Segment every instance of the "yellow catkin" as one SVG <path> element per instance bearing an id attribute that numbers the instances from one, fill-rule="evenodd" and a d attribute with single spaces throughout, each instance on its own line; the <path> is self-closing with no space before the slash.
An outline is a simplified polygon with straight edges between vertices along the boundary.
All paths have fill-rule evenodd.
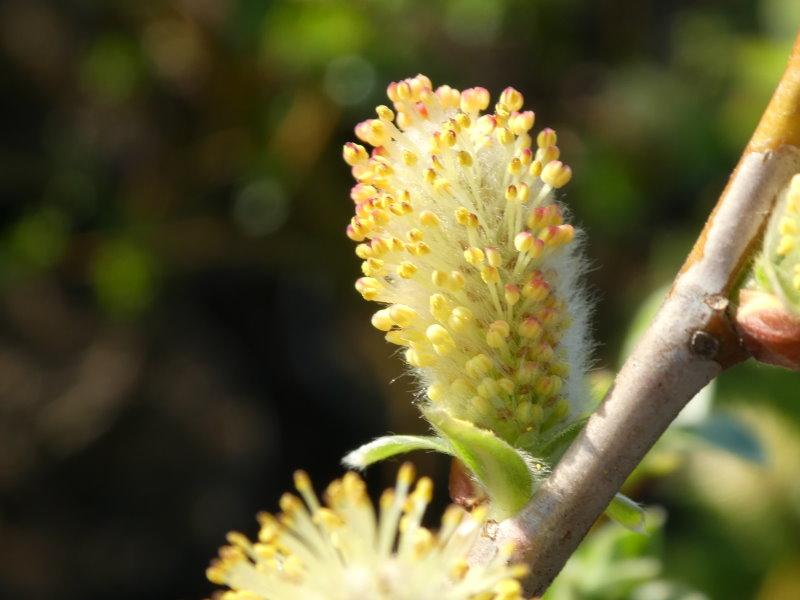
<path id="1" fill-rule="evenodd" d="M 400 468 L 395 488 L 386 490 L 381 497 L 377 514 L 367 494 L 364 482 L 356 473 L 351 472 L 330 484 L 321 503 L 306 472 L 295 472 L 295 485 L 303 500 L 287 493 L 281 500 L 282 515 L 274 516 L 264 512 L 258 515 L 260 530 L 255 543 L 241 533 L 233 531 L 205 573 L 212 583 L 230 588 L 223 596 L 246 600 L 282 600 L 340 598 L 437 600 L 445 597 L 454 600 L 467 600 L 479 597 L 488 600 L 522 600 L 522 589 L 518 580 L 526 572 L 521 565 L 506 565 L 504 561 L 484 566 L 470 566 L 467 559 L 469 551 L 481 532 L 487 517 L 486 510 L 476 509 L 471 514 L 453 505 L 445 511 L 438 533 L 421 526 L 424 514 L 432 498 L 433 483 L 423 476 L 414 486 L 415 471 L 409 462 Z"/>
<path id="2" fill-rule="evenodd" d="M 453 416 L 475 420 L 513 443 L 521 436 L 561 423 L 573 413 L 569 399 L 584 371 L 585 340 L 580 328 L 585 327 L 585 310 L 574 285 L 581 267 L 574 250 L 576 230 L 565 221 L 554 194 L 571 181 L 572 171 L 560 158 L 556 132 L 548 127 L 534 134 L 535 113 L 523 109 L 524 97 L 516 88 L 504 88 L 490 113 L 491 97 L 487 89 L 475 87 L 460 91 L 446 85 L 435 88 L 427 77 L 421 75 L 388 85 L 389 106 L 377 107 L 377 118 L 358 123 L 355 135 L 372 149 L 355 142 L 346 144 L 343 153 L 357 183 L 351 193 L 356 212 L 347 227 L 347 235 L 359 244 L 355 253 L 364 261 L 356 289 L 365 299 L 387 305 L 372 317 L 373 326 L 386 333 L 387 341 L 408 347 L 404 354 L 430 396 L 429 400 L 449 410 Z"/>

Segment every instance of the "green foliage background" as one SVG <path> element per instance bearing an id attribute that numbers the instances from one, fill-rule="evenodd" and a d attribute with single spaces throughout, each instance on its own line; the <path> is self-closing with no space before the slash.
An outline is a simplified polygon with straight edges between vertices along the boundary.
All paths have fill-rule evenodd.
<path id="1" fill-rule="evenodd" d="M 256 509 L 273 508 L 294 467 L 306 467 L 320 487 L 339 471 L 339 456 L 384 431 L 422 432 L 399 361 L 368 325 L 369 308 L 351 288 L 359 267 L 343 229 L 350 215 L 349 174 L 339 154 L 355 123 L 371 114 L 389 81 L 424 71 L 436 83 L 486 86 L 495 94 L 509 83 L 523 91 L 541 126 L 555 126 L 575 176 L 564 198 L 589 235 L 590 281 L 597 298 L 598 367 L 614 370 L 638 306 L 675 273 L 769 98 L 800 22 L 800 3 L 783 0 L 447 0 L 432 2 L 405 0 L 8 0 L 0 10 L 0 598 L 198 598 L 209 592 L 202 569 L 228 528 L 252 529 Z M 761 461 L 743 460 L 710 444 L 672 445 L 653 456 L 628 491 L 638 500 L 667 507 L 667 522 L 656 546 L 661 576 L 714 598 L 778 600 L 800 597 L 800 387 L 797 376 L 746 364 L 719 381 L 712 411 L 744 425 L 763 450 Z M 585 584 L 570 593 L 585 598 L 633 597 L 631 589 Z M 418 463 L 442 484 L 437 494 L 444 503 L 447 462 L 421 454 Z M 393 470 L 370 474 L 374 490 L 388 482 Z"/>

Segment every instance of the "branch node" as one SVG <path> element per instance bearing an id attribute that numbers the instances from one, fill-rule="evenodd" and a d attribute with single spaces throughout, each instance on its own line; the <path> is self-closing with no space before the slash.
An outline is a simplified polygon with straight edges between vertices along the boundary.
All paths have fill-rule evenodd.
<path id="1" fill-rule="evenodd" d="M 690 342 L 691 351 L 695 354 L 706 359 L 712 360 L 716 357 L 719 350 L 720 344 L 719 340 L 714 336 L 706 331 L 698 330 L 693 333 Z"/>

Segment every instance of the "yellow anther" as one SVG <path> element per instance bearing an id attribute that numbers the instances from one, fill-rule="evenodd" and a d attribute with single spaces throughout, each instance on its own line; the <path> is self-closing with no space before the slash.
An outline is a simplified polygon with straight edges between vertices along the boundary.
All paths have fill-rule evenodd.
<path id="1" fill-rule="evenodd" d="M 410 278 L 417 272 L 418 268 L 415 264 L 405 261 L 400 263 L 397 267 L 396 271 L 399 276 L 406 279 Z"/>
<path id="2" fill-rule="evenodd" d="M 442 177 L 436 177 L 432 183 L 434 190 L 438 192 L 447 192 L 450 188 L 450 183 L 446 178 Z"/>
<path id="3" fill-rule="evenodd" d="M 372 248 L 368 244 L 362 243 L 356 246 L 355 252 L 357 256 L 363 260 L 370 258 L 373 254 Z"/>
<path id="4" fill-rule="evenodd" d="M 510 334 L 510 326 L 506 321 L 502 320 L 496 320 L 489 325 L 489 331 L 495 331 L 504 338 L 507 338 Z"/>
<path id="5" fill-rule="evenodd" d="M 414 559 L 421 560 L 426 556 L 427 556 L 434 547 L 436 542 L 433 534 L 425 528 L 419 528 L 414 533 L 414 538 L 412 546 Z"/>
<path id="6" fill-rule="evenodd" d="M 489 91 L 484 88 L 480 87 L 474 87 L 463 91 L 461 94 L 460 105 L 461 110 L 466 113 L 472 113 L 484 110 L 488 107 L 490 99 Z"/>
<path id="7" fill-rule="evenodd" d="M 496 138 L 500 144 L 507 145 L 514 141 L 514 136 L 508 128 L 500 127 L 495 130 Z"/>
<path id="8" fill-rule="evenodd" d="M 405 358 L 408 363 L 413 366 L 419 368 L 429 367 L 436 364 L 437 358 L 435 355 L 411 348 L 405 352 Z"/>
<path id="9" fill-rule="evenodd" d="M 384 105 L 380 105 L 376 107 L 376 112 L 378 116 L 381 121 L 390 122 L 394 120 L 394 112 L 388 107 Z"/>
<path id="10" fill-rule="evenodd" d="M 436 227 L 440 225 L 440 221 L 436 214 L 428 210 L 426 210 L 419 213 L 419 220 L 422 225 L 426 227 Z"/>
<path id="11" fill-rule="evenodd" d="M 574 239 L 575 231 L 574 227 L 570 224 L 563 224 L 558 226 L 558 233 L 556 237 L 556 241 L 560 244 L 566 244 L 570 242 Z"/>
<path id="12" fill-rule="evenodd" d="M 527 132 L 533 127 L 535 120 L 535 114 L 531 111 L 526 111 L 522 112 L 518 112 L 511 115 L 508 122 L 510 128 L 514 134 L 519 135 Z"/>
<path id="13" fill-rule="evenodd" d="M 512 87 L 506 87 L 501 93 L 498 101 L 510 111 L 517 111 L 522 107 L 524 100 L 523 96 L 519 91 Z"/>
<path id="14" fill-rule="evenodd" d="M 457 223 L 464 226 L 468 226 L 470 221 L 470 213 L 468 209 L 462 206 L 458 208 L 454 211 L 454 216 Z"/>
<path id="15" fill-rule="evenodd" d="M 532 317 L 527 317 L 518 325 L 518 332 L 523 338 L 532 339 L 538 339 L 541 335 L 543 331 L 543 328 L 540 322 L 536 319 Z"/>
<path id="16" fill-rule="evenodd" d="M 531 164 L 529 168 L 529 175 L 532 177 L 538 177 L 541 175 L 543 167 L 542 162 L 538 160 L 534 160 Z"/>
<path id="17" fill-rule="evenodd" d="M 429 309 L 432 316 L 442 323 L 447 322 L 451 312 L 450 304 L 446 297 L 439 293 L 431 295 L 429 299 Z"/>
<path id="18" fill-rule="evenodd" d="M 492 284 L 496 283 L 500 281 L 500 277 L 498 269 L 494 267 L 490 266 L 483 266 L 480 271 L 481 279 L 487 284 Z"/>
<path id="19" fill-rule="evenodd" d="M 474 318 L 473 314 L 467 307 L 461 306 L 457 306 L 452 311 L 449 317 L 448 322 L 449 326 L 455 331 L 462 331 L 468 327 L 473 322 Z"/>
<path id="20" fill-rule="evenodd" d="M 508 324 L 504 321 L 496 321 L 488 327 L 486 335 L 486 342 L 491 348 L 500 349 L 506 347 L 506 339 L 509 335 L 509 331 Z"/>
<path id="21" fill-rule="evenodd" d="M 473 164 L 473 160 L 472 155 L 468 152 L 463 150 L 457 151 L 457 160 L 460 166 L 465 167 L 469 167 Z"/>
<path id="22" fill-rule="evenodd" d="M 407 488 L 414 480 L 414 465 L 409 462 L 404 462 L 400 467 L 400 468 L 397 472 L 397 484 Z"/>
<path id="23" fill-rule="evenodd" d="M 409 241 L 413 242 L 417 242 L 423 239 L 423 232 L 417 228 L 413 228 L 406 232 L 406 236 Z"/>
<path id="24" fill-rule="evenodd" d="M 401 252 L 405 249 L 405 245 L 403 241 L 396 237 L 392 237 L 387 240 L 387 247 L 389 251 L 396 252 Z"/>
<path id="25" fill-rule="evenodd" d="M 498 386 L 501 392 L 507 395 L 513 395 L 515 387 L 514 383 L 511 379 L 505 378 L 501 378 L 496 381 Z"/>
<path id="26" fill-rule="evenodd" d="M 411 167 L 417 164 L 418 158 L 416 154 L 408 150 L 404 150 L 402 154 L 403 163 L 407 166 Z"/>
<path id="27" fill-rule="evenodd" d="M 412 94 L 410 84 L 406 81 L 402 81 L 397 84 L 396 92 L 398 99 L 402 100 L 407 101 L 412 99 Z"/>
<path id="28" fill-rule="evenodd" d="M 517 199 L 517 190 L 516 186 L 512 184 L 507 187 L 505 191 L 505 200 L 511 202 Z"/>
<path id="29" fill-rule="evenodd" d="M 549 146 L 547 147 L 538 149 L 535 156 L 536 161 L 540 162 L 542 165 L 546 165 L 552 161 L 554 161 L 558 159 L 560 155 L 560 149 L 556 146 Z"/>
<path id="30" fill-rule="evenodd" d="M 515 579 L 506 579 L 497 584 L 494 591 L 501 596 L 512 596 L 516 598 L 520 596 L 522 592 L 522 588 L 520 582 Z"/>
<path id="31" fill-rule="evenodd" d="M 435 286 L 440 287 L 447 287 L 449 283 L 449 276 L 445 273 L 441 271 L 435 270 L 431 274 L 431 281 Z"/>
<path id="32" fill-rule="evenodd" d="M 435 94 L 438 99 L 441 106 L 446 109 L 457 108 L 460 102 L 460 93 L 458 90 L 446 85 L 444 85 L 437 88 Z"/>
<path id="33" fill-rule="evenodd" d="M 380 259 L 374 258 L 370 258 L 362 263 L 362 271 L 364 275 L 369 276 L 374 276 L 379 274 L 383 269 L 384 265 L 384 261 Z"/>
<path id="34" fill-rule="evenodd" d="M 778 245 L 776 249 L 776 253 L 780 256 L 785 256 L 789 254 L 795 248 L 796 244 L 795 238 L 784 236 L 780 240 Z"/>
<path id="35" fill-rule="evenodd" d="M 319 509 L 314 513 L 313 522 L 322 526 L 330 531 L 343 527 L 346 523 L 343 518 L 331 510 L 323 507 Z"/>
<path id="36" fill-rule="evenodd" d="M 421 256 L 430 253 L 430 248 L 423 240 L 418 242 L 412 243 L 407 245 L 407 249 L 409 253 L 415 256 Z"/>
<path id="37" fill-rule="evenodd" d="M 410 326 L 417 318 L 417 312 L 412 308 L 403 304 L 394 304 L 388 308 L 390 319 L 398 326 L 404 328 Z"/>
<path id="38" fill-rule="evenodd" d="M 358 278 L 355 285 L 356 289 L 362 296 L 366 300 L 375 300 L 380 292 L 382 287 L 379 281 L 370 277 Z"/>
<path id="39" fill-rule="evenodd" d="M 460 130 L 464 130 L 468 129 L 471 125 L 471 118 L 466 114 L 461 112 L 456 115 L 455 120 Z"/>
<path id="40" fill-rule="evenodd" d="M 493 133 L 497 125 L 497 118 L 493 115 L 483 115 L 477 120 L 476 125 L 477 131 L 481 134 L 488 137 Z"/>
<path id="41" fill-rule="evenodd" d="M 381 146 L 390 139 L 389 130 L 386 123 L 378 119 L 371 119 L 362 122 L 357 125 L 355 129 L 356 136 L 360 139 L 376 147 Z"/>
<path id="42" fill-rule="evenodd" d="M 463 288 L 465 284 L 465 277 L 462 271 L 454 270 L 450 272 L 449 281 L 451 289 L 457 291 Z"/>
<path id="43" fill-rule="evenodd" d="M 555 146 L 557 143 L 557 135 L 556 131 L 550 128 L 543 128 L 537 136 L 537 146 L 540 148 L 545 148 L 551 146 Z"/>
<path id="44" fill-rule="evenodd" d="M 294 495 L 288 493 L 284 493 L 279 500 L 279 505 L 282 511 L 288 515 L 303 509 L 303 505 L 302 501 Z"/>
<path id="45" fill-rule="evenodd" d="M 534 236 L 528 231 L 522 231 L 515 236 L 514 241 L 514 245 L 516 249 L 520 252 L 526 252 L 530 249 L 532 244 L 534 240 Z"/>
<path id="46" fill-rule="evenodd" d="M 301 470 L 294 471 L 294 483 L 295 487 L 298 491 L 303 492 L 313 491 L 313 487 L 310 479 L 308 475 L 305 471 Z"/>
<path id="47" fill-rule="evenodd" d="M 560 161 L 552 161 L 543 168 L 541 175 L 541 179 L 548 185 L 557 189 L 562 187 L 570 181 L 572 174 L 570 167 L 564 164 Z"/>
<path id="48" fill-rule="evenodd" d="M 433 344 L 444 345 L 453 345 L 454 342 L 449 332 L 442 326 L 438 324 L 431 324 L 426 330 L 426 336 Z"/>
<path id="49" fill-rule="evenodd" d="M 493 364 L 491 359 L 485 354 L 482 353 L 474 356 L 465 363 L 465 371 L 468 376 L 474 379 L 482 377 L 491 371 Z"/>
<path id="50" fill-rule="evenodd" d="M 528 185 L 524 183 L 519 183 L 517 186 L 517 195 L 516 200 L 521 203 L 523 203 L 527 201 L 529 197 L 530 193 L 530 189 Z"/>
<path id="51" fill-rule="evenodd" d="M 352 223 L 347 226 L 346 230 L 346 234 L 352 241 L 360 242 L 364 240 L 366 236 L 366 232 L 358 224 Z"/>
<path id="52" fill-rule="evenodd" d="M 518 286 L 513 284 L 506 284 L 504 287 L 504 295 L 506 302 L 509 306 L 513 306 L 519 301 L 520 297 L 520 290 Z"/>
<path id="53" fill-rule="evenodd" d="M 433 483 L 430 477 L 421 477 L 418 481 L 413 493 L 414 501 L 421 502 L 427 504 L 432 500 L 433 492 Z"/>
<path id="54" fill-rule="evenodd" d="M 500 388 L 495 380 L 487 376 L 486 378 L 482 379 L 476 388 L 479 396 L 486 399 L 490 399 L 496 397 L 500 394 Z"/>
<path id="55" fill-rule="evenodd" d="M 548 363 L 553 359 L 554 353 L 553 348 L 547 342 L 541 342 L 529 348 L 527 354 L 528 358 L 533 361 L 537 361 L 541 364 Z"/>
<path id="56" fill-rule="evenodd" d="M 515 381 L 521 385 L 526 385 L 536 380 L 541 374 L 541 370 L 535 362 L 524 361 L 518 368 L 514 374 Z"/>
<path id="57" fill-rule="evenodd" d="M 459 581 L 464 579 L 469 570 L 469 565 L 466 559 L 461 558 L 454 562 L 449 573 L 454 580 Z"/>
<path id="58" fill-rule="evenodd" d="M 369 156 L 366 150 L 362 145 L 351 142 L 347 142 L 343 148 L 343 157 L 346 163 L 351 166 L 359 165 L 364 163 L 368 160 Z"/>
<path id="59" fill-rule="evenodd" d="M 218 564 L 214 564 L 206 569 L 206 576 L 209 581 L 217 585 L 225 585 L 227 582 L 227 571 Z"/>
<path id="60" fill-rule="evenodd" d="M 477 267 L 483 263 L 484 259 L 484 252 L 480 248 L 474 247 L 469 247 L 464 251 L 463 255 L 465 260 L 470 264 Z"/>
<path id="61" fill-rule="evenodd" d="M 492 267 L 499 268 L 502 263 L 502 258 L 500 253 L 497 248 L 491 247 L 487 247 L 484 252 L 487 263 Z"/>
<path id="62" fill-rule="evenodd" d="M 232 531 L 226 534 L 226 539 L 228 543 L 244 550 L 248 550 L 252 544 L 244 534 L 234 531 Z"/>
<path id="63" fill-rule="evenodd" d="M 796 220 L 788 217 L 785 217 L 781 219 L 779 226 L 779 233 L 782 235 L 798 235 L 798 224 Z"/>

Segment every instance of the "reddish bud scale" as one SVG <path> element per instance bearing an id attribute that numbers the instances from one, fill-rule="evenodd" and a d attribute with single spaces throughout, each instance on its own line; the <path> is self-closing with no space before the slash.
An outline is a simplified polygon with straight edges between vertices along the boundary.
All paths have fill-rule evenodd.
<path id="1" fill-rule="evenodd" d="M 736 324 L 746 348 L 754 357 L 760 361 L 800 372 L 800 316 L 789 311 L 779 299 L 771 294 L 755 290 L 741 289 L 739 296 L 739 306 L 736 313 Z"/>

